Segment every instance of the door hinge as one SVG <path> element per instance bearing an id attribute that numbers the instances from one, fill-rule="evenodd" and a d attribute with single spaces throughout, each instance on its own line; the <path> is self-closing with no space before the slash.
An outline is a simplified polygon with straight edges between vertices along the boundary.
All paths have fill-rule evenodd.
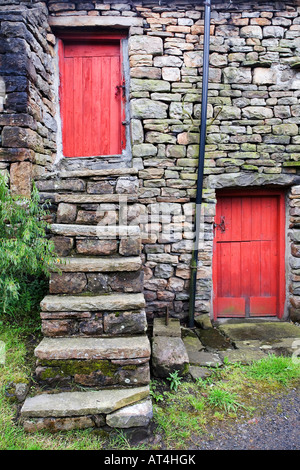
<path id="1" fill-rule="evenodd" d="M 218 228 L 222 231 L 220 232 L 225 232 L 226 229 L 225 224 L 225 216 L 221 216 L 220 220 L 220 224 L 218 224 L 214 223 L 214 228 Z"/>
<path id="2" fill-rule="evenodd" d="M 125 84 L 124 83 L 121 85 L 116 86 L 115 94 L 116 98 L 119 94 L 122 88 L 122 97 L 125 98 L 126 90 Z"/>

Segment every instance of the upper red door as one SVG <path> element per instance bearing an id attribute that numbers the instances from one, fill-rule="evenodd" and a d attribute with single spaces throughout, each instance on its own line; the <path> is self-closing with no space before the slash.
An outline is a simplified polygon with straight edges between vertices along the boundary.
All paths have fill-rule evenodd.
<path id="1" fill-rule="evenodd" d="M 282 194 L 261 192 L 249 194 L 224 194 L 218 197 L 215 224 L 213 280 L 214 280 L 214 317 L 221 317 L 282 316 L 284 307 L 285 287 L 284 240 L 284 199 Z"/>
<path id="2" fill-rule="evenodd" d="M 124 126 L 121 124 L 124 119 L 124 108 L 125 88 L 122 73 L 121 50 L 121 37 L 116 36 L 102 37 L 93 37 L 89 35 L 75 38 L 69 36 L 61 39 L 59 44 L 60 74 L 60 100 L 62 120 L 63 154 L 67 157 L 83 157 L 105 155 L 115 155 L 120 154 L 125 146 Z"/>

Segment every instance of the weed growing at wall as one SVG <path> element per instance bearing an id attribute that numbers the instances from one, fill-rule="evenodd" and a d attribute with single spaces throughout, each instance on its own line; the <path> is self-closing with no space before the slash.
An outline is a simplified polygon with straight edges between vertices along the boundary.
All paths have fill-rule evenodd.
<path id="1" fill-rule="evenodd" d="M 31 198 L 12 196 L 8 187 L 6 178 L 0 175 L 0 312 L 14 317 L 35 312 L 48 284 L 47 279 L 50 269 L 55 269 L 54 244 L 46 238 L 47 223 L 46 218 L 48 213 L 46 205 L 41 205 L 37 188 L 33 187 Z"/>

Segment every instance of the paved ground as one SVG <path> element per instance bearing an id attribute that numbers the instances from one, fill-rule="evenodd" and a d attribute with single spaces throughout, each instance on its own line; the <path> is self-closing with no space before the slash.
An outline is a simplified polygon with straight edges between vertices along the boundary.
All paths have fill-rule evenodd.
<path id="1" fill-rule="evenodd" d="M 265 356 L 266 353 L 272 353 L 292 356 L 293 355 L 300 355 L 300 326 L 288 322 L 270 321 L 247 321 L 231 320 L 221 324 L 216 328 L 204 330 L 195 330 L 205 348 L 210 351 L 218 353 L 221 359 L 227 358 L 230 362 L 240 362 L 247 363 L 253 360 L 258 360 Z"/>
<path id="2" fill-rule="evenodd" d="M 247 321 L 231 320 L 215 327 L 204 330 L 196 329 L 196 333 L 201 342 L 197 343 L 195 336 L 184 337 L 184 340 L 193 369 L 201 375 L 207 365 L 206 361 L 217 361 L 216 356 L 223 360 L 225 356 L 230 362 L 250 363 L 254 360 L 258 360 L 270 353 L 294 356 L 300 361 L 300 326 L 288 322 L 251 320 Z M 209 430 L 210 436 L 204 439 L 195 438 L 190 449 L 197 450 L 300 450 L 300 388 L 294 388 L 273 399 L 262 399 L 258 404 L 255 417 L 249 420 L 219 422 Z"/>
<path id="3" fill-rule="evenodd" d="M 264 403 L 262 402 L 256 415 L 253 419 L 240 423 L 224 424 L 222 422 L 210 429 L 211 435 L 209 439 L 198 439 L 193 441 L 198 445 L 193 445 L 190 449 L 199 450 L 300 450 L 300 397 L 299 388 L 290 390 L 287 394 L 283 394 L 275 399 Z"/>
<path id="4" fill-rule="evenodd" d="M 270 401 L 270 399 L 261 402 L 255 417 L 248 421 L 228 424 L 220 423 L 212 428 L 210 439 L 200 440 L 194 449 L 203 450 L 300 450 L 300 388 L 295 388 Z M 220 324 L 218 329 L 228 342 L 218 348 L 218 342 L 215 342 L 216 349 L 221 357 L 226 355 L 231 362 L 238 361 L 243 361 L 247 362 L 269 353 L 293 355 L 300 359 L 300 326 L 288 322 L 260 321 L 239 321 L 235 320 Z M 207 338 L 203 331 L 202 343 L 207 341 L 208 349 L 214 348 L 214 343 L 209 339 L 214 337 L 208 331 Z M 232 344 L 238 349 L 228 350 L 228 343 Z"/>

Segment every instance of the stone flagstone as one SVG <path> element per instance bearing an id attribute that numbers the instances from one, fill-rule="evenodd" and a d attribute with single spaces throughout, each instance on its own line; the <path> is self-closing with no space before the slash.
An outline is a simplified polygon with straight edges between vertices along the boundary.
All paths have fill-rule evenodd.
<path id="1" fill-rule="evenodd" d="M 66 392 L 51 394 L 42 394 L 31 398 L 27 398 L 21 410 L 21 417 L 45 417 L 50 416 L 55 417 L 80 416 L 90 414 L 107 414 L 125 406 L 132 404 L 149 396 L 149 386 L 135 388 L 108 390 L 85 392 Z"/>

